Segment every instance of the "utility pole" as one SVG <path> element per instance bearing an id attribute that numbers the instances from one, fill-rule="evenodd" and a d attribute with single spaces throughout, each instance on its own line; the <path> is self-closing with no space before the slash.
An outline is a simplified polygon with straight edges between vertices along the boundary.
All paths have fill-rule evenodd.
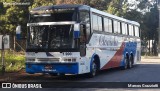
<path id="1" fill-rule="evenodd" d="M 158 0 L 157 1 L 157 5 L 159 12 L 159 22 L 158 35 L 158 55 L 160 58 L 160 1 Z"/>

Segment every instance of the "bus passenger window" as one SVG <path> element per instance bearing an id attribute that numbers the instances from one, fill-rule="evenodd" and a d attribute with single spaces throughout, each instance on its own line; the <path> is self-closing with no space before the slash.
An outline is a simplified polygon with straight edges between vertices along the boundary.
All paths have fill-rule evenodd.
<path id="1" fill-rule="evenodd" d="M 104 18 L 104 28 L 105 32 L 109 32 L 112 33 L 112 20 L 107 18 Z"/>
<path id="2" fill-rule="evenodd" d="M 97 19 L 97 15 L 94 15 L 94 13 L 92 17 L 93 23 L 93 29 L 94 31 L 98 31 L 98 24 L 96 23 L 98 23 Z"/>
<path id="3" fill-rule="evenodd" d="M 98 30 L 101 31 L 102 31 L 102 17 L 98 16 Z"/>
<path id="4" fill-rule="evenodd" d="M 133 36 L 133 26 L 131 25 L 129 25 L 129 35 Z"/>
<path id="5" fill-rule="evenodd" d="M 103 25 L 104 23 L 104 30 L 105 32 L 109 32 L 109 22 L 108 18 L 104 18 Z"/>
<path id="6" fill-rule="evenodd" d="M 120 24 L 121 26 L 120 22 L 117 22 L 117 28 L 119 35 L 121 32 L 121 31 Z"/>
<path id="7" fill-rule="evenodd" d="M 114 23 L 114 33 L 121 33 L 120 22 L 115 20 L 113 21 Z"/>
<path id="8" fill-rule="evenodd" d="M 135 36 L 140 37 L 139 31 L 139 27 L 135 26 Z"/>
<path id="9" fill-rule="evenodd" d="M 128 35 L 128 30 L 127 32 L 128 28 L 127 30 L 127 24 L 122 22 L 121 24 L 122 26 L 122 34 Z"/>
<path id="10" fill-rule="evenodd" d="M 108 30 L 111 34 L 112 33 L 112 29 L 113 31 L 112 26 L 112 21 L 113 20 L 109 19 L 108 24 L 109 27 Z"/>

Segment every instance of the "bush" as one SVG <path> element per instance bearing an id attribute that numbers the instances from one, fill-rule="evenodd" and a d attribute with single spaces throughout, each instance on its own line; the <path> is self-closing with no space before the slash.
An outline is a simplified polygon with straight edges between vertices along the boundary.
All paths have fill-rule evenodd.
<path id="1" fill-rule="evenodd" d="M 16 72 L 20 70 L 25 67 L 25 58 L 24 53 L 22 54 L 23 53 L 19 53 L 11 51 L 5 51 L 5 62 L 6 72 Z M 0 61 L 0 66 L 1 64 L 0 68 L 0 72 L 2 67 L 1 63 Z"/>

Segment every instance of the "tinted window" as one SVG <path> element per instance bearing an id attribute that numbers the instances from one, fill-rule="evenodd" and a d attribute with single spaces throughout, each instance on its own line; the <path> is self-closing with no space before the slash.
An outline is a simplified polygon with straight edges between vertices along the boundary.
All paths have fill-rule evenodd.
<path id="1" fill-rule="evenodd" d="M 128 33 L 127 24 L 125 23 L 121 23 L 122 27 L 122 34 L 128 35 Z"/>
<path id="2" fill-rule="evenodd" d="M 76 17 L 77 15 L 75 11 L 73 10 L 59 10 L 59 9 L 51 13 L 47 14 L 43 13 L 45 14 L 41 13 L 43 14 L 38 14 L 34 13 L 36 14 L 31 14 L 30 21 L 30 22 L 34 23 L 32 22 L 49 22 L 64 21 L 76 21 Z"/>
<path id="3" fill-rule="evenodd" d="M 133 30 L 133 26 L 131 25 L 129 25 L 129 35 L 133 36 L 134 35 Z"/>
<path id="4" fill-rule="evenodd" d="M 80 19 L 81 23 L 85 24 L 86 26 L 86 34 L 87 40 L 89 38 L 90 34 L 90 23 L 89 12 L 87 11 L 80 11 Z"/>
<path id="5" fill-rule="evenodd" d="M 139 37 L 139 27 L 135 26 L 135 36 Z"/>
<path id="6" fill-rule="evenodd" d="M 88 23 L 90 19 L 89 18 L 89 12 L 85 11 L 81 11 L 80 14 L 80 21 L 84 23 Z"/>
<path id="7" fill-rule="evenodd" d="M 119 22 L 115 20 L 114 21 L 114 33 L 120 33 L 120 22 Z"/>
<path id="8" fill-rule="evenodd" d="M 109 32 L 112 33 L 112 21 L 110 19 L 106 18 L 104 18 L 104 28 L 105 32 Z"/>
<path id="9" fill-rule="evenodd" d="M 111 34 L 113 29 L 112 28 L 112 21 L 113 20 L 109 19 L 109 31 Z"/>
<path id="10" fill-rule="evenodd" d="M 93 15 L 92 17 L 93 23 L 93 30 L 99 31 L 98 30 L 98 20 L 97 22 L 98 18 L 97 20 L 97 15 Z"/>
<path id="11" fill-rule="evenodd" d="M 98 16 L 98 30 L 101 31 L 102 31 L 102 17 Z"/>

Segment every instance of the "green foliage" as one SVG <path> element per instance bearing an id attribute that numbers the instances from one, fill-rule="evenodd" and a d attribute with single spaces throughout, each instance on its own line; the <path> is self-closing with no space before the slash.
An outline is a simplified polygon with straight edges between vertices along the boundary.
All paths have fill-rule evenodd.
<path id="1" fill-rule="evenodd" d="M 2 13 L 3 7 L 3 3 L 1 1 L 0 3 L 0 15 Z"/>
<path id="2" fill-rule="evenodd" d="M 112 0 L 109 4 L 109 5 L 106 11 L 109 13 L 119 16 L 123 16 L 127 11 L 127 5 L 126 0 Z"/>
<path id="3" fill-rule="evenodd" d="M 26 25 L 28 18 L 29 17 L 26 17 L 28 9 L 27 7 L 29 6 L 17 5 L 12 5 L 12 3 L 16 2 L 18 3 L 22 1 L 20 0 L 1 0 L 5 3 L 10 3 L 10 5 L 6 4 L 4 4 L 3 13 L 4 14 L 1 14 L 0 18 L 1 24 L 0 29 L 0 33 L 4 34 L 8 33 L 6 34 L 11 34 L 15 32 L 16 27 L 18 24 L 25 25 Z"/>
<path id="4" fill-rule="evenodd" d="M 25 66 L 25 56 L 20 54 L 13 53 L 8 51 L 6 51 L 5 56 L 5 60 L 6 72 L 13 72 L 18 71 L 24 68 Z M 0 70 L 1 72 L 1 67 Z"/>
<path id="5" fill-rule="evenodd" d="M 35 0 L 31 3 L 33 4 L 29 7 L 29 11 L 30 10 L 37 7 L 44 6 L 54 5 L 55 4 L 55 0 Z"/>

